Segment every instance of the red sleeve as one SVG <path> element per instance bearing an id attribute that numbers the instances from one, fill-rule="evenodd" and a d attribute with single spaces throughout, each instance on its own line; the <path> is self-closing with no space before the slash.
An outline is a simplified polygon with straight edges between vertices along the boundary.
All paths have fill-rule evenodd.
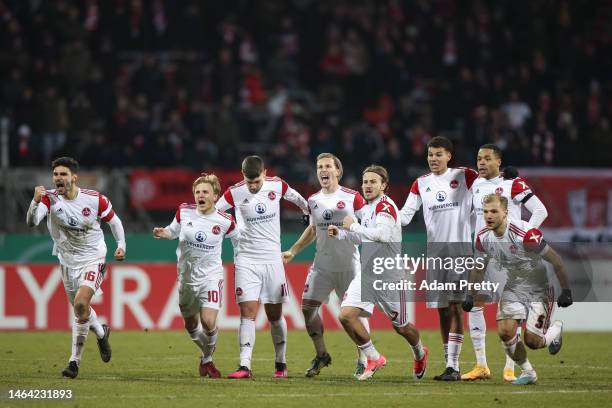
<path id="1" fill-rule="evenodd" d="M 421 195 L 420 194 L 418 183 L 418 179 L 414 181 L 409 192 L 417 195 Z"/>
<path id="2" fill-rule="evenodd" d="M 356 211 L 360 210 L 362 208 L 366 205 L 365 199 L 363 197 L 360 193 L 356 193 L 353 203 L 353 210 Z"/>
<path id="3" fill-rule="evenodd" d="M 227 189 L 223 196 L 228 203 L 233 207 L 235 207 L 235 206 L 232 194 L 231 193 L 231 189 Z"/>
<path id="4" fill-rule="evenodd" d="M 475 245 L 477 251 L 484 253 L 486 252 L 484 248 L 480 239 L 480 236 L 477 236 L 476 242 Z"/>
<path id="5" fill-rule="evenodd" d="M 110 204 L 110 203 L 107 197 L 102 194 L 99 194 L 98 216 L 100 216 L 109 208 Z M 107 222 L 108 222 L 114 217 L 115 213 L 113 209 L 110 210 L 110 211 L 105 217 L 101 218 L 102 221 Z"/>
<path id="6" fill-rule="evenodd" d="M 545 248 L 547 244 L 543 236 L 543 233 L 537 228 L 530 228 L 525 234 L 523 238 L 523 246 L 527 252 L 532 252 L 539 253 Z"/>
<path id="7" fill-rule="evenodd" d="M 231 217 L 231 223 L 228 229 L 225 234 L 229 234 L 234 230 L 236 226 L 234 217 L 230 215 Z"/>
<path id="8" fill-rule="evenodd" d="M 530 188 L 524 179 L 517 177 L 513 182 L 511 190 L 511 197 L 513 200 L 515 196 L 525 191 L 530 189 Z"/>
<path id="9" fill-rule="evenodd" d="M 41 199 L 41 202 L 50 210 L 51 203 L 49 197 L 47 195 L 43 195 Z"/>
<path id="10" fill-rule="evenodd" d="M 282 186 L 282 193 L 281 195 L 284 199 L 285 194 L 288 189 L 288 185 L 284 180 L 279 178 L 280 181 Z"/>
<path id="11" fill-rule="evenodd" d="M 464 172 L 466 181 L 466 184 L 469 190 L 471 188 L 475 180 L 479 177 L 479 173 L 476 171 L 470 168 L 464 168 Z"/>
<path id="12" fill-rule="evenodd" d="M 375 213 L 376 215 L 380 213 L 385 213 L 392 216 L 396 221 L 397 219 L 397 214 L 394 206 L 388 202 L 384 201 L 380 201 L 377 205 L 375 209 Z"/>
<path id="13" fill-rule="evenodd" d="M 176 221 L 180 223 L 180 206 L 179 209 L 178 207 L 175 215 L 175 219 L 178 220 Z"/>

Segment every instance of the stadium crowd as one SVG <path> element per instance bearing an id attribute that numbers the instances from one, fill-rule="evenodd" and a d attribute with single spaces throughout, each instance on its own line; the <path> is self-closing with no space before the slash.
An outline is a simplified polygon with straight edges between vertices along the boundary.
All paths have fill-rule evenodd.
<path id="1" fill-rule="evenodd" d="M 73 155 L 87 166 L 187 166 L 197 168 L 235 166 L 246 153 L 261 153 L 288 180 L 307 176 L 318 153 L 330 151 L 342 158 L 347 173 L 359 174 L 362 166 L 377 161 L 398 178 L 407 171 L 407 165 L 424 165 L 425 145 L 432 136 L 443 133 L 456 143 L 456 162 L 473 163 L 477 147 L 490 141 L 503 148 L 505 161 L 514 165 L 609 166 L 612 77 L 612 2 L 558 0 L 547 2 L 420 0 L 349 1 L 271 0 L 230 2 L 150 0 L 74 0 L 40 1 L 0 0 L 0 115 L 10 119 L 11 166 L 45 166 L 59 153 Z"/>

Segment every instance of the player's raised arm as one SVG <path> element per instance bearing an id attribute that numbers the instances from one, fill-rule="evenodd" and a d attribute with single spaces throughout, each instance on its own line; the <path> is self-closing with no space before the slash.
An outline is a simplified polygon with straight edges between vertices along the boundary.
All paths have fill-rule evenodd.
<path id="1" fill-rule="evenodd" d="M 219 198 L 215 204 L 215 207 L 219 210 L 224 212 L 234 207 L 234 202 L 233 197 L 231 192 L 231 188 L 228 188 L 223 195 Z"/>
<path id="2" fill-rule="evenodd" d="M 381 242 L 391 242 L 393 237 L 393 228 L 397 219 L 397 214 L 394 206 L 389 203 L 381 200 L 377 205 L 375 210 L 376 218 L 375 227 L 368 228 L 355 222 L 352 217 L 348 216 L 344 219 L 343 227 L 348 230 L 361 236 L 362 239 L 365 238 L 372 241 Z"/>
<path id="3" fill-rule="evenodd" d="M 532 191 L 530 187 L 523 178 L 518 177 L 514 179 L 512 184 L 511 197 L 514 203 L 519 204 L 519 203 L 523 204 L 526 209 L 530 211 L 531 215 L 528 223 L 538 228 L 543 224 L 548 215 L 547 209 L 543 203 Z"/>
<path id="4" fill-rule="evenodd" d="M 409 194 L 404 205 L 400 211 L 400 215 L 402 226 L 408 225 L 411 221 L 414 215 L 420 208 L 422 204 L 422 200 L 420 194 L 418 184 L 418 180 L 415 180 L 413 183 Z"/>
<path id="5" fill-rule="evenodd" d="M 307 200 L 302 197 L 299 193 L 288 185 L 285 181 L 281 179 L 282 185 L 282 197 L 288 201 L 292 203 L 301 209 L 304 214 L 308 215 L 309 213 L 308 208 L 308 204 Z"/>
<path id="6" fill-rule="evenodd" d="M 28 209 L 26 217 L 26 221 L 27 225 L 31 227 L 39 225 L 40 221 L 46 217 L 49 212 L 50 206 L 50 200 L 48 196 L 44 186 L 36 186 L 34 192 L 33 198 Z M 44 205 L 39 205 L 42 203 Z"/>
<path id="7" fill-rule="evenodd" d="M 161 238 L 170 240 L 178 238 L 180 233 L 181 228 L 180 219 L 180 206 L 177 210 L 172 222 L 168 226 L 164 227 L 155 227 L 152 232 L 155 239 L 161 239 Z"/>
<path id="8" fill-rule="evenodd" d="M 102 221 L 108 223 L 114 238 L 117 244 L 117 248 L 114 254 L 115 259 L 119 261 L 125 260 L 126 248 L 125 232 L 121 221 L 118 215 L 114 211 L 110 202 L 106 196 L 100 194 L 99 196 L 98 215 Z"/>
<path id="9" fill-rule="evenodd" d="M 316 230 L 314 225 L 309 225 L 303 232 L 296 242 L 291 246 L 289 250 L 283 252 L 282 255 L 284 263 L 288 263 L 292 261 L 295 256 L 299 253 L 306 247 L 313 243 L 316 238 Z"/>

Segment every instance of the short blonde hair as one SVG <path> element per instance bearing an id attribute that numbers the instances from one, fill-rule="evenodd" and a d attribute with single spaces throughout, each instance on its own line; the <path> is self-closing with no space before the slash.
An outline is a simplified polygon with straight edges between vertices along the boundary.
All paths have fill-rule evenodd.
<path id="1" fill-rule="evenodd" d="M 338 179 L 340 180 L 342 178 L 343 174 L 343 167 L 341 162 L 339 158 L 331 153 L 322 153 L 317 156 L 316 162 L 317 162 L 322 159 L 329 158 L 333 160 L 335 166 L 339 171 L 339 175 Z"/>
<path id="2" fill-rule="evenodd" d="M 488 204 L 496 201 L 500 203 L 503 209 L 506 210 L 508 209 L 508 200 L 506 197 L 496 194 L 487 194 L 483 199 L 483 204 Z"/>
<path id="3" fill-rule="evenodd" d="M 203 174 L 193 182 L 192 189 L 192 193 L 195 193 L 195 189 L 197 185 L 202 183 L 206 183 L 210 184 L 212 188 L 214 193 L 219 197 L 221 190 L 220 182 L 217 176 L 214 174 L 201 173 Z"/>

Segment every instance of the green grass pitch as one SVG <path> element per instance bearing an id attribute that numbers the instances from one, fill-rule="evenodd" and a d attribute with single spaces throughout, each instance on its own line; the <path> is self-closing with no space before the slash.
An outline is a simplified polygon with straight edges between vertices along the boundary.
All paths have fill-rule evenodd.
<path id="1" fill-rule="evenodd" d="M 75 407 L 156 406 L 248 407 L 271 406 L 312 406 L 324 408 L 341 406 L 480 407 L 506 406 L 545 407 L 612 407 L 612 333 L 565 333 L 563 349 L 554 357 L 545 350 L 527 351 L 539 377 L 538 385 L 520 387 L 502 383 L 501 376 L 504 356 L 495 334 L 490 332 L 487 339 L 489 365 L 494 379 L 472 383 L 437 383 L 431 378 L 443 370 L 441 345 L 438 332 L 422 332 L 423 341 L 430 347 L 430 362 L 425 379 L 418 382 L 411 379 L 412 355 L 406 342 L 393 332 L 374 332 L 373 338 L 377 347 L 388 359 L 387 366 L 368 382 L 358 382 L 352 376 L 356 353 L 347 336 L 341 331 L 326 332 L 327 345 L 334 362 L 316 378 L 305 378 L 303 374 L 313 355 L 313 346 L 304 331 L 289 332 L 288 355 L 289 380 L 273 379 L 273 349 L 268 331 L 258 332 L 254 355 L 252 380 L 200 379 L 197 369 L 199 359 L 197 349 L 185 332 L 147 332 L 113 332 L 111 336 L 113 351 L 112 361 L 107 364 L 100 361 L 94 335 L 90 334 L 78 378 L 74 380 L 62 379 L 60 372 L 65 367 L 70 351 L 70 332 L 0 333 L 0 387 L 5 395 L 7 389 L 74 389 L 75 400 L 58 402 L 54 401 L 21 402 L 0 400 L 0 407 L 30 405 Z M 214 361 L 225 376 L 236 368 L 238 355 L 237 336 L 236 332 L 221 332 Z M 471 368 L 474 356 L 470 341 L 466 337 L 460 362 L 464 372 Z"/>

